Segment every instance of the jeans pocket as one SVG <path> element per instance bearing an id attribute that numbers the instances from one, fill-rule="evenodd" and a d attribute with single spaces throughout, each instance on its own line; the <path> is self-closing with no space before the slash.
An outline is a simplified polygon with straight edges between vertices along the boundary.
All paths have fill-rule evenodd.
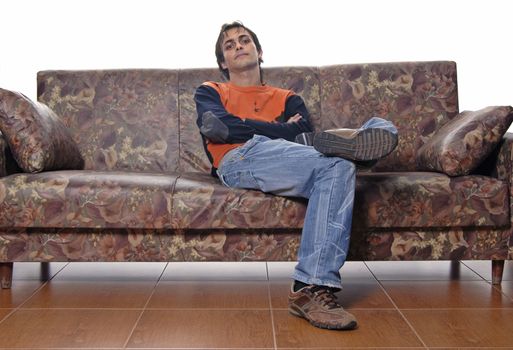
<path id="1" fill-rule="evenodd" d="M 238 170 L 223 174 L 220 177 L 222 182 L 227 186 L 231 188 L 257 189 L 259 189 L 257 182 L 254 177 L 250 170 Z"/>

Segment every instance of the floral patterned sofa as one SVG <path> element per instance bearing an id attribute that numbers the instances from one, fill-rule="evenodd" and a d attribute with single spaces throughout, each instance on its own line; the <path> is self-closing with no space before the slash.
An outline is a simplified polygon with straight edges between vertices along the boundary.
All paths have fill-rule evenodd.
<path id="1" fill-rule="evenodd" d="M 216 178 L 210 176 L 210 165 L 204 152 L 195 120 L 194 90 L 205 80 L 220 80 L 218 69 L 165 70 L 145 69 L 139 70 L 44 71 L 38 74 L 38 100 L 51 108 L 66 124 L 85 162 L 84 170 L 59 170 L 34 173 L 21 172 L 10 154 L 8 142 L 0 138 L 0 171 L 0 270 L 3 288 L 9 288 L 14 261 L 249 261 L 294 260 L 297 255 L 306 202 L 301 199 L 280 197 L 249 190 L 234 190 L 223 187 Z M 428 171 L 417 154 L 421 148 L 458 115 L 456 64 L 452 62 L 406 62 L 264 69 L 264 78 L 268 84 L 292 89 L 302 96 L 310 110 L 315 128 L 358 127 L 373 115 L 393 120 L 399 131 L 399 146 L 391 155 L 377 164 L 371 172 L 358 172 L 350 260 L 440 260 L 485 259 L 493 261 L 494 283 L 500 282 L 504 260 L 511 258 L 513 136 L 500 134 L 496 145 L 469 175 L 451 176 L 439 171 Z M 479 137 L 474 135 L 471 141 L 478 144 Z"/>

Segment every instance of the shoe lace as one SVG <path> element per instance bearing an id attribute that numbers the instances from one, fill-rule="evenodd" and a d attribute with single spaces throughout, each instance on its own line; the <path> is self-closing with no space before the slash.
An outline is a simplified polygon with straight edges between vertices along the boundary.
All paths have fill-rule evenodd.
<path id="1" fill-rule="evenodd" d="M 337 297 L 333 294 L 341 289 L 323 286 L 314 286 L 311 290 L 313 294 L 315 300 L 319 301 L 322 305 L 329 309 L 342 308 L 342 306 L 337 302 Z"/>

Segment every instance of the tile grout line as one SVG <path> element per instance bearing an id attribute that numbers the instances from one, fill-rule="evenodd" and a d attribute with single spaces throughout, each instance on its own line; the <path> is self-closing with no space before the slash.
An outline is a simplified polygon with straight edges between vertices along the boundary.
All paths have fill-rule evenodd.
<path id="1" fill-rule="evenodd" d="M 134 332 L 140 321 L 147 307 L 157 288 L 161 280 L 163 275 L 167 268 L 169 264 L 169 262 L 167 262 L 158 278 L 152 291 L 141 311 L 130 332 L 127 337 L 127 338 L 122 347 L 124 349 L 126 349 L 129 342 L 132 337 Z"/>
<path id="2" fill-rule="evenodd" d="M 70 264 L 69 263 L 68 261 L 64 266 L 55 273 L 50 279 L 45 281 L 37 288 L 33 292 L 30 296 L 29 296 L 21 303 L 15 308 L 14 308 L 0 320 L 0 325 L 4 322 L 12 315 L 17 311 L 18 311 L 23 308 L 21 307 L 24 305 L 31 299 L 33 298 L 35 294 L 36 294 L 45 287 L 48 283 L 50 281 L 59 273 L 66 267 Z"/>
<path id="3" fill-rule="evenodd" d="M 39 287 L 37 287 L 35 291 L 31 294 L 19 305 L 11 310 L 11 312 L 10 312 L 2 318 L 0 320 L 0 325 L 4 322 L 10 317 L 17 311 L 21 310 L 22 306 L 26 304 L 29 300 L 33 298 L 35 294 L 40 292 L 39 291 L 45 287 L 48 283 L 50 281 L 60 272 L 67 266 L 69 265 L 69 262 L 68 262 L 48 280 L 43 282 Z"/>
<path id="4" fill-rule="evenodd" d="M 482 276 L 476 271 L 471 267 L 466 264 L 462 261 L 459 261 L 463 264 L 469 269 L 473 272 L 479 276 L 494 289 L 499 292 L 505 297 L 512 301 L 513 301 L 513 296 L 510 296 L 504 293 L 500 287 L 501 285 L 500 283 L 497 287 L 497 285 L 492 284 L 492 282 L 491 280 L 487 280 L 484 276 Z M 503 281 L 502 279 L 501 284 Z"/>
<path id="5" fill-rule="evenodd" d="M 397 311 L 413 332 L 417 338 L 421 343 L 425 349 L 428 349 L 428 347 L 416 330 L 403 313 L 398 307 L 397 305 L 385 289 L 380 280 L 378 280 L 376 276 L 372 270 L 366 263 L 364 260 L 365 267 L 366 265 L 372 275 L 373 275 L 377 282 L 380 287 L 390 301 Z"/>
<path id="6" fill-rule="evenodd" d="M 274 319 L 273 309 L 271 295 L 271 289 L 270 278 L 269 273 L 268 262 L 265 263 L 266 269 L 267 279 L 266 284 L 267 282 L 268 300 L 269 310 L 271 318 L 271 325 L 272 329 L 273 341 L 274 349 L 277 350 L 277 346 L 276 333 Z"/>

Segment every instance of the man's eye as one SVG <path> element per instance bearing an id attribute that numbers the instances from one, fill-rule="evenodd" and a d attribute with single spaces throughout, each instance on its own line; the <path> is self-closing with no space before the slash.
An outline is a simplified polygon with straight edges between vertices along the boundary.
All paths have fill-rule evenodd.
<path id="1" fill-rule="evenodd" d="M 231 43 L 224 46 L 225 50 L 231 50 L 233 47 L 233 43 L 232 45 Z"/>
<path id="2" fill-rule="evenodd" d="M 248 38 L 244 38 L 243 40 L 242 38 L 242 43 L 244 44 L 248 44 L 252 41 Z"/>

